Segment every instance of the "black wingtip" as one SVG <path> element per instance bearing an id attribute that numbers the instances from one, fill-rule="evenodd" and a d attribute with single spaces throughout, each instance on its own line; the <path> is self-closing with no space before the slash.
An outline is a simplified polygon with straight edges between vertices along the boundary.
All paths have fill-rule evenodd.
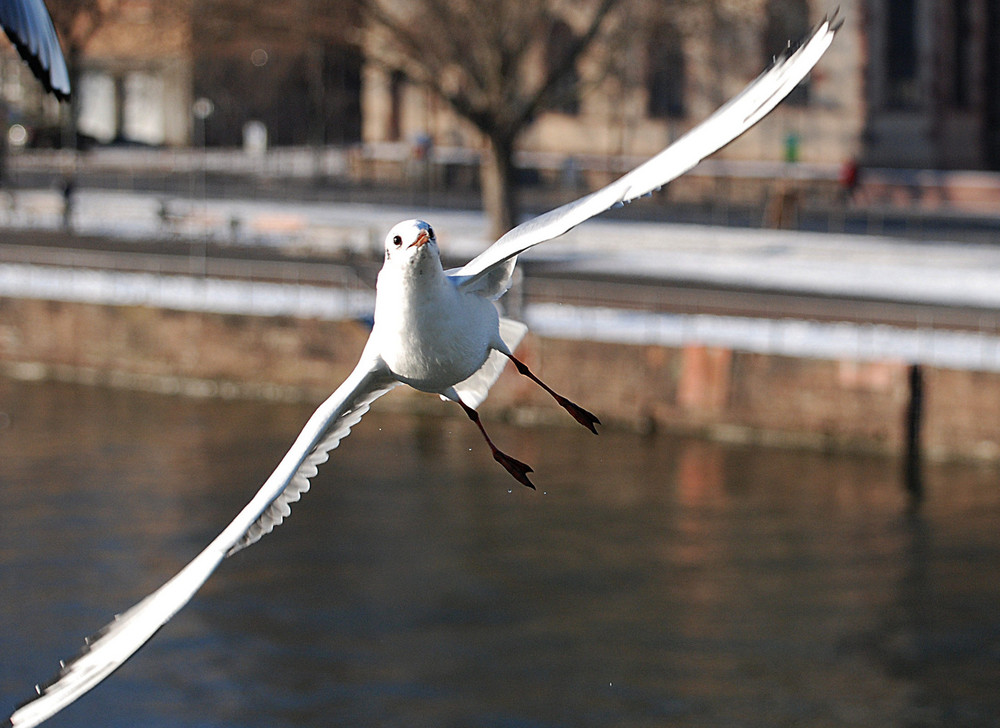
<path id="1" fill-rule="evenodd" d="M 833 11 L 826 15 L 814 30 L 813 33 L 814 33 L 825 24 L 827 24 L 830 32 L 836 33 L 842 26 L 845 19 L 840 16 L 840 6 L 838 5 L 833 10 Z"/>
<path id="2" fill-rule="evenodd" d="M 67 102 L 71 100 L 71 90 L 63 90 L 54 86 L 51 81 L 51 69 L 46 67 L 17 34 L 4 27 L 5 34 L 14 46 L 25 63 L 47 92 L 53 95 L 58 101 Z"/>
<path id="3" fill-rule="evenodd" d="M 845 18 L 838 18 L 836 12 L 830 19 L 830 31 L 834 33 L 838 32 L 845 22 Z"/>
<path id="4" fill-rule="evenodd" d="M 773 57 L 769 69 L 787 60 L 801 48 L 814 39 L 824 25 L 828 25 L 828 32 L 835 33 L 840 29 L 844 22 L 844 19 L 839 17 L 840 9 L 838 5 L 831 13 L 827 15 L 802 38 L 797 40 L 788 40 L 786 48 L 780 53 Z"/>

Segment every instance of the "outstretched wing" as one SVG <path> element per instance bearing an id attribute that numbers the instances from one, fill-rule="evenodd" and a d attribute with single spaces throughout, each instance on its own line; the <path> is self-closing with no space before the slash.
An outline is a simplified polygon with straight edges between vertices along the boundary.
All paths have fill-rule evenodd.
<path id="1" fill-rule="evenodd" d="M 745 132 L 772 110 L 809 72 L 828 48 L 841 23 L 832 17 L 824 20 L 801 45 L 789 48 L 763 73 L 712 115 L 657 155 L 609 185 L 580 199 L 562 206 L 517 226 L 463 267 L 449 271 L 457 285 L 491 299 L 500 296 L 507 288 L 518 254 L 533 246 L 559 236 L 593 216 L 656 190 L 692 168 L 699 162 Z"/>
<path id="2" fill-rule="evenodd" d="M 0 0 L 0 24 L 23 59 L 48 92 L 53 93 L 59 100 L 67 100 L 70 96 L 70 82 L 64 57 L 50 17 L 42 0 Z"/>
<path id="3" fill-rule="evenodd" d="M 37 695 L 18 708 L 9 719 L 8 725 L 17 728 L 37 725 L 73 702 L 107 677 L 139 649 L 175 614 L 187 603 L 225 557 L 257 540 L 278 525 L 290 511 L 290 503 L 298 500 L 319 465 L 327 460 L 328 454 L 361 418 L 372 402 L 396 384 L 380 360 L 365 353 L 352 374 L 313 414 L 279 465 L 251 501 L 214 541 L 167 583 L 114 620 L 86 642 L 84 649 L 77 657 L 63 664 L 57 676 L 45 686 L 36 686 Z"/>

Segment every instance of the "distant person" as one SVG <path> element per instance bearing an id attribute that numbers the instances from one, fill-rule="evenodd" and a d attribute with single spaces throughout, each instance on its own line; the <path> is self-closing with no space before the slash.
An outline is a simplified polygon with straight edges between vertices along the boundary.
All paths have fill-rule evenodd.
<path id="1" fill-rule="evenodd" d="M 845 162 L 840 170 L 839 180 L 841 191 L 841 198 L 844 205 L 849 203 L 855 201 L 860 180 L 860 167 L 857 161 L 852 158 Z"/>
<path id="2" fill-rule="evenodd" d="M 72 224 L 74 195 L 75 189 L 75 180 L 71 177 L 65 177 L 62 183 L 63 209 L 63 226 L 64 230 L 71 232 L 73 227 Z"/>

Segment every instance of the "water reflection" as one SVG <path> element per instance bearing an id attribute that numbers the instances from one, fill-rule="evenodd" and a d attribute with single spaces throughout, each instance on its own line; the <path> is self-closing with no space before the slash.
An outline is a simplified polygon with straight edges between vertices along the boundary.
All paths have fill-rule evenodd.
<path id="1" fill-rule="evenodd" d="M 499 444 L 536 467 L 538 493 L 520 488 L 491 461 L 474 429 L 462 418 L 436 420 L 384 415 L 375 411 L 342 444 L 287 523 L 256 546 L 225 563 L 191 605 L 109 681 L 50 723 L 54 726 L 415 726 L 988 725 L 1000 711 L 1000 585 L 993 576 L 1000 566 L 1000 496 L 995 469 L 929 468 L 922 510 L 910 512 L 895 461 L 728 447 L 663 437 L 490 427 Z M 0 671 L 0 696 L 7 711 L 109 617 L 159 585 L 213 537 L 255 490 L 310 412 L 308 406 L 201 401 L 60 385 L 0 382 Z"/>

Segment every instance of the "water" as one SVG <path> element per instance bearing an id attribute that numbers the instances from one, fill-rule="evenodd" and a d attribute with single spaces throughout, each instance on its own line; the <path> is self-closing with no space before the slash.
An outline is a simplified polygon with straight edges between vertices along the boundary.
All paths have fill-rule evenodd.
<path id="1" fill-rule="evenodd" d="M 420 419 L 379 414 L 377 405 L 322 469 L 313 489 L 278 530 L 222 566 L 191 604 L 113 677 L 49 723 L 54 726 L 401 726 L 566 727 L 743 726 L 987 726 L 1000 714 L 1000 494 L 995 468 L 935 467 L 926 473 L 926 499 L 918 512 L 910 511 L 894 460 L 741 448 L 663 437 L 490 425 L 498 444 L 535 467 L 538 493 L 519 487 L 491 460 L 473 426 L 463 418 Z M 0 381 L 0 708 L 8 712 L 81 645 L 83 637 L 162 583 L 207 543 L 251 496 L 310 411 L 305 406 L 187 399 L 54 384 Z"/>

